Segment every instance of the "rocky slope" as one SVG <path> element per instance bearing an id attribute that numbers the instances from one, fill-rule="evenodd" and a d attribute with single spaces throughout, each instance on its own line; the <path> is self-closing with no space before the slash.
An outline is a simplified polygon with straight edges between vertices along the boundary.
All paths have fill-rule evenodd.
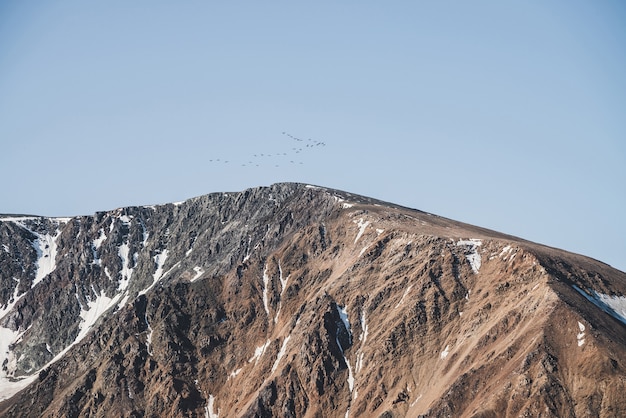
<path id="1" fill-rule="evenodd" d="M 591 259 L 421 212 L 334 190 L 298 184 L 281 184 L 235 193 L 216 193 L 169 205 L 125 208 L 76 218 L 2 217 L 0 226 L 0 416 L 246 417 L 261 416 L 324 417 L 372 416 L 481 417 L 626 416 L 626 274 Z"/>

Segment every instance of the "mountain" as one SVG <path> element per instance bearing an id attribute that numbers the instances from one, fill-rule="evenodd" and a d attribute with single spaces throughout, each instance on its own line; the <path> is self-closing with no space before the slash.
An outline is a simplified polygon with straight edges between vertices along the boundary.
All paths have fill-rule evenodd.
<path id="1" fill-rule="evenodd" d="M 0 416 L 15 417 L 265 417 L 417 417 L 626 417 L 626 274 L 596 260 L 415 210 L 336 190 L 288 182 L 235 193 L 215 193 L 174 204 L 123 208 L 90 216 L 63 218 L 4 216 L 0 220 Z"/>

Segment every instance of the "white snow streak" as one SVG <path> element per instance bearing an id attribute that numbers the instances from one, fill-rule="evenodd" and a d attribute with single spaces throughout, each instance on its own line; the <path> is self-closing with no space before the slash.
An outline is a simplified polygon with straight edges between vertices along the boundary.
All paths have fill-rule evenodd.
<path id="1" fill-rule="evenodd" d="M 337 334 L 336 341 L 337 345 L 339 348 L 346 364 L 348 369 L 348 381 L 349 389 L 352 394 L 354 385 L 354 376 L 348 359 L 345 355 L 344 350 L 339 340 L 339 336 Z M 339 313 L 340 318 L 344 325 L 349 337 L 350 343 L 352 340 L 352 332 L 351 334 L 349 319 L 348 321 L 347 307 L 341 307 L 337 304 L 338 315 Z"/>
<path id="2" fill-rule="evenodd" d="M 148 321 L 147 314 L 146 312 L 144 319 L 147 327 L 146 344 L 146 348 L 149 355 L 151 356 L 153 355 L 152 350 L 152 338 L 153 330 Z"/>
<path id="3" fill-rule="evenodd" d="M 252 237 L 250 235 L 248 238 L 248 243 L 246 251 L 246 254 L 243 260 L 244 263 L 248 261 L 249 260 L 251 255 L 250 251 L 251 241 Z"/>
<path id="4" fill-rule="evenodd" d="M 284 340 L 281 347 L 271 371 L 271 374 L 275 372 L 280 362 L 280 361 L 285 354 L 286 352 L 288 342 L 291 336 L 287 336 Z"/>
<path id="5" fill-rule="evenodd" d="M 158 281 L 162 276 L 163 274 L 163 267 L 168 256 L 169 251 L 165 248 L 161 253 L 157 254 L 153 257 L 155 262 L 157 266 L 155 273 L 153 275 L 154 282 Z"/>
<path id="6" fill-rule="evenodd" d="M 129 257 L 130 248 L 128 242 L 127 242 L 119 246 L 118 255 L 122 261 L 122 268 L 120 271 L 122 278 L 118 285 L 118 290 L 122 291 L 126 289 L 129 285 L 129 281 L 133 273 L 134 268 L 129 267 L 130 260 Z M 133 257 L 136 258 L 137 254 Z"/>
<path id="7" fill-rule="evenodd" d="M 270 279 L 268 275 L 267 274 L 268 266 L 266 263 L 263 275 L 263 302 L 265 311 L 268 316 L 270 315 L 269 309 L 268 296 L 268 288 Z"/>
<path id="8" fill-rule="evenodd" d="M 279 278 L 281 285 L 281 297 L 284 292 L 287 286 L 288 280 L 289 280 L 289 276 L 286 277 L 288 278 L 283 279 L 283 272 L 281 266 L 280 259 L 278 263 L 279 274 Z"/>
<path id="9" fill-rule="evenodd" d="M 366 314 L 364 310 L 362 310 L 360 319 L 362 332 L 359 336 L 359 339 L 361 343 L 357 356 L 357 360 L 355 366 L 355 373 L 358 374 L 362 370 L 364 358 L 364 354 L 362 350 L 367 340 L 368 334 L 368 326 L 366 320 Z M 355 397 L 356 399 L 356 392 Z"/>
<path id="10" fill-rule="evenodd" d="M 205 417 L 208 418 L 219 418 L 219 413 L 220 411 L 219 408 L 217 413 L 214 412 L 215 409 L 214 406 L 215 399 L 213 395 L 209 395 L 208 403 L 205 407 Z"/>
<path id="11" fill-rule="evenodd" d="M 405 290 L 400 300 L 396 306 L 395 308 L 398 309 L 396 308 L 400 307 L 403 302 L 408 294 L 411 290 L 412 289 L 412 285 L 409 285 Z"/>
<path id="12" fill-rule="evenodd" d="M 347 311 L 347 307 L 341 307 L 337 305 L 338 312 L 341 319 L 349 336 L 350 342 L 352 341 L 352 335 L 349 321 Z"/>
<path id="13" fill-rule="evenodd" d="M 123 297 L 118 304 L 116 310 L 122 309 L 125 305 L 130 297 L 130 295 L 126 292 L 125 292 Z"/>
<path id="14" fill-rule="evenodd" d="M 365 231 L 365 230 L 370 223 L 370 221 L 364 221 L 361 217 L 358 221 L 354 221 L 352 222 L 356 223 L 359 228 L 359 231 L 355 239 L 354 243 L 356 244 L 357 242 L 361 237 Z"/>
<path id="15" fill-rule="evenodd" d="M 143 290 L 138 293 L 138 296 L 146 294 L 149 290 L 155 286 L 158 281 L 155 280 L 150 286 Z M 180 261 L 179 261 L 167 271 L 161 275 L 161 279 L 162 277 L 166 277 L 169 273 L 175 269 L 180 265 Z"/>
<path id="16" fill-rule="evenodd" d="M 583 345 L 585 342 L 585 325 L 580 322 L 578 322 L 578 325 L 580 333 L 577 334 L 577 343 L 579 347 Z"/>
<path id="17" fill-rule="evenodd" d="M 279 280 L 281 284 L 281 290 L 278 309 L 274 318 L 274 323 L 277 323 L 282 307 L 282 297 L 287 287 L 287 284 L 290 276 L 288 274 L 287 278 L 283 278 L 283 272 L 281 266 L 280 259 L 278 262 L 279 276 Z"/>
<path id="18" fill-rule="evenodd" d="M 366 322 L 366 314 L 364 310 L 361 313 L 361 319 L 360 317 L 362 333 L 359 337 L 359 339 L 364 345 L 366 341 L 368 334 L 368 326 Z"/>
<path id="19" fill-rule="evenodd" d="M 422 394 L 421 394 L 410 404 L 410 408 L 414 406 L 422 397 Z"/>

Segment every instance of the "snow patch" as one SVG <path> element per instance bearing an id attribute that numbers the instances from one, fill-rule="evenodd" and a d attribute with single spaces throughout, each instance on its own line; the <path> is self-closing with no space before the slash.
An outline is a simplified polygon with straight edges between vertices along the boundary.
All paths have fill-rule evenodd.
<path id="1" fill-rule="evenodd" d="M 481 266 L 481 257 L 478 251 L 478 247 L 482 245 L 482 241 L 479 239 L 470 239 L 468 240 L 460 240 L 455 244 L 458 246 L 466 247 L 467 250 L 466 257 L 475 275 L 478 273 Z"/>
<path id="2" fill-rule="evenodd" d="M 609 307 L 610 311 L 609 313 L 617 319 L 626 325 L 626 297 L 622 296 L 612 296 L 600 293 L 596 293 L 596 297 L 604 304 Z"/>
<path id="3" fill-rule="evenodd" d="M 31 287 L 33 287 L 56 268 L 56 256 L 57 250 L 56 239 L 60 236 L 61 231 L 57 229 L 57 233 L 53 236 L 49 234 L 42 234 L 34 233 L 37 235 L 37 239 L 32 244 L 38 255 L 36 276 Z"/>
<path id="4" fill-rule="evenodd" d="M 26 293 L 21 294 L 23 295 L 18 296 L 19 288 L 19 282 L 20 281 L 15 278 L 12 279 L 16 282 L 16 285 L 14 289 L 13 295 L 9 300 L 7 304 L 4 308 L 0 309 L 0 319 L 4 317 L 13 307 Z M 2 364 L 0 361 L 0 365 Z"/>
<path id="5" fill-rule="evenodd" d="M 254 355 L 247 361 L 250 363 L 255 362 L 255 364 L 257 363 L 260 358 L 264 353 L 271 342 L 269 338 L 262 346 L 256 347 Z"/>
<path id="6" fill-rule="evenodd" d="M 14 356 L 14 353 L 10 350 L 10 346 L 19 340 L 24 333 L 19 331 L 14 331 L 8 328 L 0 327 L 0 365 L 8 365 L 8 371 L 0 369 L 0 401 L 4 400 L 9 398 L 32 382 L 38 376 L 36 375 L 17 380 L 12 375 L 15 370 L 17 360 Z"/>
<path id="7" fill-rule="evenodd" d="M 99 232 L 99 236 L 93 241 L 93 245 L 96 250 L 98 250 L 101 246 L 103 242 L 107 239 L 107 236 L 103 228 L 100 228 Z"/>
<path id="8" fill-rule="evenodd" d="M 347 307 L 341 307 L 337 304 L 337 308 L 339 316 L 343 323 L 345 328 L 348 333 L 350 341 L 350 344 L 352 341 L 352 335 L 349 321 L 347 311 Z"/>
<path id="9" fill-rule="evenodd" d="M 505 246 L 505 248 L 504 246 L 499 255 L 499 257 L 506 261 L 506 260 L 508 256 L 513 250 L 513 248 L 509 245 Z"/>
<path id="10" fill-rule="evenodd" d="M 101 265 L 101 261 L 98 255 L 98 251 L 100 248 L 102 244 L 107 238 L 107 236 L 103 228 L 100 228 L 99 233 L 99 237 L 92 241 L 93 260 L 93 264 L 100 266 Z"/>
<path id="11" fill-rule="evenodd" d="M 240 369 L 237 369 L 231 372 L 229 376 L 229 380 L 231 378 L 237 377 L 235 376 L 239 375 L 242 370 L 242 368 L 238 368 Z"/>
<path id="12" fill-rule="evenodd" d="M 447 345 L 444 350 L 440 353 L 440 357 L 442 360 L 446 358 L 448 356 L 449 352 L 449 345 Z"/>
<path id="13" fill-rule="evenodd" d="M 422 394 L 421 394 L 410 404 L 410 408 L 411 408 L 422 398 Z"/>
<path id="14" fill-rule="evenodd" d="M 198 266 L 197 266 L 193 268 L 193 269 L 195 273 L 194 277 L 190 279 L 190 282 L 193 282 L 200 278 L 205 272 L 203 268 Z"/>
<path id="15" fill-rule="evenodd" d="M 73 344 L 75 344 L 82 340 L 97 321 L 106 311 L 116 304 L 120 294 L 113 298 L 108 298 L 103 292 L 98 295 L 94 301 L 89 301 L 87 304 L 87 309 L 81 309 L 80 316 L 82 320 L 79 326 L 79 333 Z"/>
<path id="16" fill-rule="evenodd" d="M 613 296 L 600 293 L 592 290 L 592 295 L 588 294 L 577 286 L 573 284 L 573 288 L 591 302 L 608 314 L 612 316 L 619 321 L 626 324 L 626 297 L 622 296 Z"/>

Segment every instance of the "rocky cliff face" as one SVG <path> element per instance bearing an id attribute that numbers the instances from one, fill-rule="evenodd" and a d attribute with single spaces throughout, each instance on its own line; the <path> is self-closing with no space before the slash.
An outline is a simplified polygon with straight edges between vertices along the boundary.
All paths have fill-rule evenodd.
<path id="1" fill-rule="evenodd" d="M 162 206 L 125 208 L 77 218 L 0 217 L 0 415 L 8 416 L 76 417 L 80 416 L 325 417 L 370 416 L 484 417 L 507 416 L 625 416 L 626 404 L 626 274 L 597 261 L 414 210 L 334 190 L 296 184 L 281 184 L 242 192 L 213 194 Z"/>

